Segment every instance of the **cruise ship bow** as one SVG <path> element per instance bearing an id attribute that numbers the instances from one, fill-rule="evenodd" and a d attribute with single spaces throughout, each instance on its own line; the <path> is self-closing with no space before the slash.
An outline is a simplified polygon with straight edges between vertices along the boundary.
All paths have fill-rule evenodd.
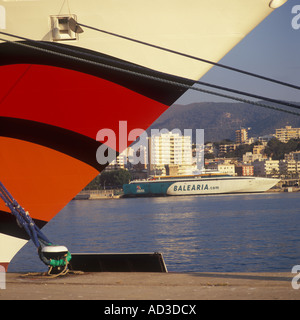
<path id="1" fill-rule="evenodd" d="M 176 76 L 185 77 L 185 85 L 190 86 L 210 69 L 211 65 L 190 59 L 186 57 L 118 37 L 89 28 L 72 24 L 74 20 L 80 24 L 100 29 L 155 45 L 217 62 L 275 9 L 283 4 L 285 0 L 130 0 L 84 0 L 0 0 L 0 180 L 14 197 L 30 214 L 38 226 L 42 227 L 48 222 L 105 167 L 96 162 L 96 152 L 102 142 L 96 140 L 97 132 L 104 128 L 112 129 L 118 137 L 119 121 L 127 121 L 128 132 L 136 127 L 145 130 L 187 90 L 173 83 Z M 0 202 L 0 263 L 6 267 L 14 256 L 28 240 L 27 234 L 20 228 L 4 203 Z M 117 141 L 116 151 L 121 152 L 126 146 Z"/>

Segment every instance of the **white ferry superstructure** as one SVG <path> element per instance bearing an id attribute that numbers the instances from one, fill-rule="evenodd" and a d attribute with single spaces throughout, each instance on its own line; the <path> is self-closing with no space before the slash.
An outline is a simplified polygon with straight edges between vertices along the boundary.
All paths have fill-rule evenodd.
<path id="1" fill-rule="evenodd" d="M 155 177 L 145 181 L 133 181 L 130 183 L 123 186 L 124 194 L 125 197 L 134 197 L 167 196 L 201 195 L 226 194 L 249 193 L 259 193 L 266 192 L 277 184 L 281 180 L 279 179 L 247 176 L 233 176 L 221 174 L 201 174 L 203 175 L 189 176 L 165 177 Z"/>

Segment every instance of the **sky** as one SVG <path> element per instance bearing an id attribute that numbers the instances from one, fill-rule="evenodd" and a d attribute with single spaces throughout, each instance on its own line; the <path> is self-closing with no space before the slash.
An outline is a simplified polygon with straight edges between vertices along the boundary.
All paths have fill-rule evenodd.
<path id="1" fill-rule="evenodd" d="M 300 0 L 288 0 L 288 2 L 271 14 L 230 52 L 220 62 L 220 63 L 279 80 L 300 86 L 300 10 L 299 17 L 291 12 L 295 6 L 300 5 Z M 300 91 L 281 86 L 226 70 L 214 66 L 201 80 L 206 82 L 241 90 L 276 99 L 280 99 L 289 101 L 300 102 Z M 228 102 L 233 101 L 226 99 L 213 96 L 190 90 L 175 103 L 178 104 L 187 104 L 195 102 Z M 299 30 L 293 29 L 292 22 L 293 18 L 299 25 Z"/>

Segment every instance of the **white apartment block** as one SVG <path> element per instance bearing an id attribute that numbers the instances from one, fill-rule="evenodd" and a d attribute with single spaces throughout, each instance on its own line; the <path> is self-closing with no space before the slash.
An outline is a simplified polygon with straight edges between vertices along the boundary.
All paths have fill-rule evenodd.
<path id="1" fill-rule="evenodd" d="M 249 163 L 249 164 L 255 161 L 260 160 L 258 161 L 263 160 L 264 156 L 261 154 L 257 154 L 257 153 L 255 154 L 251 152 L 248 152 L 243 155 L 243 163 Z"/>
<path id="2" fill-rule="evenodd" d="M 107 171 L 111 171 L 115 170 L 124 169 L 127 161 L 127 157 L 125 152 L 123 152 L 114 160 L 107 166 L 105 170 Z"/>
<path id="3" fill-rule="evenodd" d="M 285 160 L 289 160 L 300 161 L 300 151 L 295 151 L 297 152 L 292 152 L 288 154 L 285 154 Z"/>
<path id="4" fill-rule="evenodd" d="M 125 169 L 125 165 L 127 164 L 127 154 L 128 150 L 127 149 L 120 153 L 118 157 L 109 164 L 105 169 L 106 171 L 110 171 L 122 169 Z"/>
<path id="5" fill-rule="evenodd" d="M 299 139 L 300 137 L 300 128 L 293 128 L 290 126 L 286 126 L 285 128 L 277 129 L 276 128 L 276 132 L 275 137 L 279 140 L 284 143 L 286 143 L 291 139 Z"/>
<path id="6" fill-rule="evenodd" d="M 219 164 L 217 169 L 219 173 L 220 172 L 226 174 L 232 175 L 232 176 L 236 175 L 235 170 L 235 165 L 233 164 Z"/>
<path id="7" fill-rule="evenodd" d="M 275 160 L 265 159 L 266 160 L 258 161 L 254 161 L 252 164 L 254 168 L 254 175 L 257 176 L 265 177 L 270 176 L 279 175 L 280 171 L 279 170 L 279 160 Z"/>
<path id="8" fill-rule="evenodd" d="M 207 169 L 214 171 L 215 171 L 226 174 L 232 175 L 236 175 L 235 169 L 235 165 L 225 161 L 224 163 L 211 162 L 207 167 Z"/>
<path id="9" fill-rule="evenodd" d="M 299 173 L 300 173 L 300 161 L 290 160 L 281 160 L 279 164 L 280 174 L 283 175 L 287 176 L 291 175 L 295 175 Z"/>
<path id="10" fill-rule="evenodd" d="M 224 154 L 235 151 L 238 146 L 238 144 L 230 144 L 226 145 L 220 145 L 219 148 L 219 154 Z"/>
<path id="11" fill-rule="evenodd" d="M 191 136 L 183 136 L 178 133 L 167 132 L 169 133 L 161 133 L 157 135 L 152 136 L 149 140 L 149 144 L 148 163 L 149 174 L 158 174 L 159 171 L 162 175 L 166 174 L 165 166 L 167 165 L 171 166 L 178 165 L 178 174 L 189 174 L 193 167 L 194 170 L 193 162 L 192 151 L 192 140 Z"/>
<path id="12" fill-rule="evenodd" d="M 282 175 L 284 176 L 288 176 L 300 174 L 300 161 L 292 160 L 273 160 L 268 159 L 264 160 L 257 160 L 253 162 L 252 163 L 252 164 L 254 168 L 254 175 L 256 176 L 269 177 Z"/>

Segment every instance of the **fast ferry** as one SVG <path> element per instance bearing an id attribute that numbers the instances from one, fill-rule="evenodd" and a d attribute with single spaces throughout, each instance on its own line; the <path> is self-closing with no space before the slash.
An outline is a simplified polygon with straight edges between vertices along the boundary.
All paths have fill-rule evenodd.
<path id="1" fill-rule="evenodd" d="M 239 177 L 216 173 L 211 173 L 205 174 L 187 176 L 159 177 L 153 177 L 146 181 L 133 181 L 123 186 L 124 193 L 124 197 L 140 197 L 163 196 L 173 196 L 196 195 L 228 194 L 245 193 L 259 193 L 267 191 L 276 185 L 281 180 L 277 179 L 257 177 Z"/>

